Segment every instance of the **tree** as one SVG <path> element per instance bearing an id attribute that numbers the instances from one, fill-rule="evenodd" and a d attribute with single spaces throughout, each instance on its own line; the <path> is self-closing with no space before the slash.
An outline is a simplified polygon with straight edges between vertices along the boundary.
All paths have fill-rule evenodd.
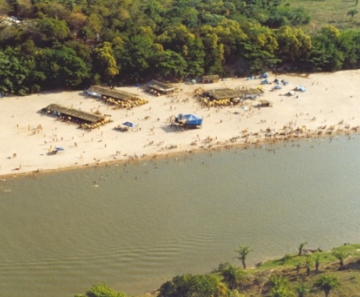
<path id="1" fill-rule="evenodd" d="M 117 63 L 113 55 L 112 45 L 108 42 L 104 42 L 104 43 L 100 45 L 96 48 L 94 50 L 94 55 L 93 59 L 94 63 L 94 69 L 96 73 L 100 73 L 105 80 L 109 80 L 111 81 L 114 77 L 115 76 L 119 74 L 119 69 L 117 65 Z"/>
<path id="2" fill-rule="evenodd" d="M 221 275 L 223 276 L 225 282 L 229 288 L 229 289 L 233 290 L 239 288 L 239 285 L 245 281 L 245 276 L 243 271 L 242 271 L 238 268 L 231 265 L 228 266 L 228 267 L 221 271 Z"/>
<path id="3" fill-rule="evenodd" d="M 277 36 L 277 40 L 279 44 L 278 50 L 278 54 L 279 54 L 285 57 L 285 59 L 289 59 L 292 62 L 296 61 L 300 58 L 305 58 L 309 56 L 311 51 L 311 38 L 303 32 L 303 30 L 299 28 L 295 28 L 288 26 L 284 26 L 276 31 Z"/>
<path id="4" fill-rule="evenodd" d="M 320 34 L 312 37 L 312 48 L 310 56 L 307 60 L 309 62 L 314 66 L 316 70 L 329 71 L 335 71 L 341 69 L 343 65 L 345 58 L 345 53 L 339 48 L 339 43 L 341 36 L 340 30 L 333 26 L 325 26 L 320 30 Z"/>
<path id="5" fill-rule="evenodd" d="M 293 297 L 294 295 L 289 287 L 275 287 L 270 290 L 270 296 L 273 297 Z"/>
<path id="6" fill-rule="evenodd" d="M 331 254 L 334 256 L 339 260 L 339 264 L 340 264 L 339 270 L 343 270 L 344 268 L 344 259 L 349 255 L 345 253 L 340 251 L 335 251 Z"/>
<path id="7" fill-rule="evenodd" d="M 182 79 L 185 74 L 185 69 L 187 68 L 187 64 L 181 55 L 170 50 L 160 51 L 155 57 L 155 65 L 156 72 L 160 75 L 165 79 L 169 80 L 175 80 Z"/>
<path id="8" fill-rule="evenodd" d="M 289 280 L 285 278 L 276 274 L 272 274 L 269 278 L 267 285 L 270 286 L 270 295 L 273 297 L 289 297 L 293 296 L 293 293 L 291 292 Z"/>
<path id="9" fill-rule="evenodd" d="M 258 72 L 263 70 L 270 66 L 274 65 L 280 61 L 276 56 L 275 53 L 278 48 L 278 43 L 274 31 L 267 27 L 263 26 L 259 24 L 249 24 L 243 29 L 247 36 L 241 43 L 243 48 L 242 50 L 242 54 L 249 64 L 251 72 Z"/>
<path id="10" fill-rule="evenodd" d="M 240 245 L 238 250 L 235 251 L 240 255 L 236 258 L 239 259 L 241 261 L 244 269 L 246 268 L 246 261 L 245 263 L 247 255 L 252 251 L 249 246 L 242 246 Z"/>
<path id="11" fill-rule="evenodd" d="M 11 8 L 8 2 L 6 1 L 0 1 L 0 14 L 8 14 L 11 10 Z"/>
<path id="12" fill-rule="evenodd" d="M 207 296 L 222 297 L 228 297 L 229 293 L 226 289 L 224 285 L 220 282 L 216 276 L 212 275 L 198 275 L 184 274 L 186 275 L 178 276 L 174 277 L 172 280 L 165 283 L 160 287 L 158 297 L 203 297 Z"/>
<path id="13" fill-rule="evenodd" d="M 299 256 L 301 256 L 303 251 L 303 249 L 307 243 L 308 242 L 303 242 L 301 243 L 300 244 L 298 250 L 299 250 L 298 255 Z"/>
<path id="14" fill-rule="evenodd" d="M 306 259 L 306 266 L 307 276 L 311 275 L 310 274 L 311 267 L 313 264 L 313 260 L 311 256 L 308 256 Z"/>
<path id="15" fill-rule="evenodd" d="M 36 56 L 38 70 L 45 74 L 46 78 L 43 84 L 46 88 L 68 87 L 72 88 L 80 86 L 89 75 L 89 68 L 81 58 L 77 56 L 76 51 L 66 46 L 62 46 L 55 49 L 46 49 L 39 51 Z"/>
<path id="16" fill-rule="evenodd" d="M 305 295 L 309 292 L 309 288 L 305 285 L 307 284 L 302 283 L 294 287 L 295 291 L 296 292 L 298 297 L 305 297 Z"/>
<path id="17" fill-rule="evenodd" d="M 70 30 L 67 25 L 65 21 L 51 18 L 47 17 L 45 17 L 38 21 L 37 26 L 38 30 L 41 32 L 42 36 L 42 40 L 43 40 L 50 43 L 50 44 L 54 44 L 56 42 L 62 42 L 69 38 L 70 36 Z"/>
<path id="18" fill-rule="evenodd" d="M 30 55 L 22 55 L 16 50 L 12 48 L 8 47 L 5 51 L 0 51 L 0 92 L 13 94 L 24 95 L 34 92 L 39 91 L 40 87 L 36 84 L 40 81 L 44 79 L 44 75 L 36 68 L 36 62 L 34 56 Z"/>
<path id="19" fill-rule="evenodd" d="M 316 280 L 314 284 L 314 287 L 324 292 L 325 293 L 325 297 L 328 297 L 331 291 L 334 289 L 335 289 L 342 285 L 341 284 L 340 282 L 335 276 L 331 275 L 323 275 L 316 279 Z"/>
<path id="20" fill-rule="evenodd" d="M 352 8 L 354 9 L 350 9 L 347 13 L 347 15 L 351 17 L 351 20 L 352 22 L 354 17 L 357 13 L 358 15 L 358 12 L 356 8 Z"/>
<path id="21" fill-rule="evenodd" d="M 282 276 L 275 274 L 271 274 L 268 280 L 267 285 L 268 285 L 272 288 L 279 287 L 289 287 L 289 280 L 287 279 Z"/>
<path id="22" fill-rule="evenodd" d="M 316 253 L 314 257 L 315 265 L 315 271 L 317 272 L 319 271 L 320 261 L 321 258 L 319 253 Z"/>
<path id="23" fill-rule="evenodd" d="M 110 287 L 105 284 L 99 284 L 93 286 L 87 291 L 85 295 L 81 294 L 78 294 L 74 296 L 77 297 L 126 297 L 126 295 L 124 293 L 120 292 L 116 292 L 110 288 Z"/>

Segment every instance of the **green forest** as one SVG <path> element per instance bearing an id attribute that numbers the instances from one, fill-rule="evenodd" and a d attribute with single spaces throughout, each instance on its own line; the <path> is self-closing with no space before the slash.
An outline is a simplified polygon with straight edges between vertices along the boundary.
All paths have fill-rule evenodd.
<path id="1" fill-rule="evenodd" d="M 360 30 L 354 29 L 340 30 L 332 25 L 326 25 L 310 35 L 300 27 L 311 22 L 311 14 L 303 7 L 294 7 L 285 0 L 114 0 L 0 0 L 0 93 L 24 95 L 50 89 L 79 89 L 102 83 L 114 86 L 143 83 L 152 78 L 168 81 L 180 81 L 196 78 L 205 74 L 211 74 L 244 76 L 266 70 L 304 71 L 309 72 L 360 68 Z"/>

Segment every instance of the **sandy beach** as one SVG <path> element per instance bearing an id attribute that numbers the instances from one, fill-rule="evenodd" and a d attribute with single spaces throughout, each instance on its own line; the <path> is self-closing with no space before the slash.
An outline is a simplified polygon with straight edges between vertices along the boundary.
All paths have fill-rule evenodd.
<path id="1" fill-rule="evenodd" d="M 275 83 L 263 85 L 264 93 L 259 99 L 271 100 L 273 107 L 256 108 L 257 102 L 248 100 L 238 105 L 222 107 L 203 107 L 194 95 L 195 89 L 200 88 L 206 90 L 224 88 L 255 88 L 260 85 L 261 79 L 229 78 L 214 84 L 172 84 L 180 90 L 172 96 L 154 96 L 139 87 L 125 87 L 121 89 L 138 95 L 150 103 L 129 110 L 115 109 L 101 100 L 87 96 L 82 91 L 42 93 L 24 97 L 13 96 L 0 98 L 0 111 L 2 122 L 0 129 L 0 176 L 6 176 L 78 168 L 111 162 L 117 162 L 198 150 L 205 150 L 234 145 L 260 145 L 264 142 L 285 141 L 301 137 L 320 137 L 342 133 L 356 132 L 360 123 L 360 106 L 359 102 L 360 84 L 355 83 L 360 76 L 360 70 L 304 75 L 278 75 L 270 74 L 268 81 L 273 82 L 275 78 L 290 82 L 280 90 L 273 90 Z M 54 103 L 90 112 L 98 112 L 111 116 L 112 122 L 91 131 L 80 129 L 77 124 L 60 121 L 53 117 L 42 114 L 38 111 L 52 103 Z M 180 114 L 195 113 L 203 118 L 202 129 L 181 130 L 170 126 L 170 117 Z M 126 121 L 137 123 L 137 128 L 127 132 L 115 131 L 114 127 Z M 284 95 L 299 85 L 306 87 L 306 92 L 296 92 L 294 96 Z M 64 150 L 55 155 L 48 155 L 49 149 L 61 146 Z M 248 107 L 243 109 L 243 103 Z"/>

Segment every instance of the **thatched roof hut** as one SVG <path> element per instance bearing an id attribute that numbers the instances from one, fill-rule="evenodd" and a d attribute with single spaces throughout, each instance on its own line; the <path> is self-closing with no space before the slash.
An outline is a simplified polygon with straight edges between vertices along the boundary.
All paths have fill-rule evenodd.
<path id="1" fill-rule="evenodd" d="M 211 83 L 218 82 L 220 79 L 219 75 L 206 75 L 201 77 L 201 82 L 204 83 Z"/>
<path id="2" fill-rule="evenodd" d="M 244 97 L 246 95 L 254 94 L 259 95 L 263 93 L 264 92 L 260 89 L 238 89 L 222 88 L 224 89 L 219 89 L 209 90 L 204 93 L 204 95 L 209 97 L 212 100 L 231 99 Z"/>
<path id="3" fill-rule="evenodd" d="M 94 85 L 96 86 L 91 86 L 87 91 L 90 93 L 94 93 L 104 96 L 110 97 L 116 100 L 120 100 L 124 101 L 127 100 L 138 99 L 138 95 L 131 93 L 126 92 L 115 89 L 110 89 L 102 86 Z"/>
<path id="4" fill-rule="evenodd" d="M 74 109 L 73 108 L 69 108 L 56 104 L 51 104 L 41 110 L 44 112 L 48 114 L 52 114 L 58 116 L 63 116 L 70 117 L 72 121 L 73 120 L 76 119 L 86 123 L 93 124 L 99 122 L 105 121 L 105 117 L 91 113 Z"/>
<path id="5" fill-rule="evenodd" d="M 171 85 L 161 82 L 160 82 L 156 80 L 151 80 L 147 85 L 150 90 L 154 90 L 156 91 L 164 94 L 172 92 L 175 90 L 175 89 L 176 88 Z"/>

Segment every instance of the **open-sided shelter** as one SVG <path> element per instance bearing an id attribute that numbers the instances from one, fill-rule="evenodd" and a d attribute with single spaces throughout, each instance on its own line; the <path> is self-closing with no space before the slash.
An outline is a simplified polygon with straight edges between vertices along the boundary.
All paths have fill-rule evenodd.
<path id="1" fill-rule="evenodd" d="M 129 100 L 133 100 L 138 99 L 138 95 L 115 89 L 112 89 L 101 86 L 95 85 L 96 86 L 91 86 L 87 91 L 88 94 L 94 96 L 99 97 L 109 97 L 116 100 L 126 101 Z"/>
<path id="2" fill-rule="evenodd" d="M 103 116 L 83 111 L 72 108 L 68 108 L 57 104 L 51 104 L 41 110 L 43 111 L 41 112 L 51 115 L 62 118 L 62 119 L 77 123 L 81 125 L 85 125 L 84 128 L 95 128 L 109 121 Z"/>
<path id="3" fill-rule="evenodd" d="M 168 84 L 155 80 L 151 80 L 147 85 L 150 92 L 154 92 L 158 94 L 165 94 L 172 93 L 175 89 L 176 88 Z"/>
<path id="4" fill-rule="evenodd" d="M 232 99 L 239 98 L 243 97 L 244 98 L 248 96 L 249 95 L 259 95 L 263 93 L 262 89 L 256 88 L 258 89 L 238 89 L 222 88 L 224 89 L 219 89 L 209 90 L 204 92 L 204 96 L 206 96 L 210 98 L 210 100 L 215 100 Z"/>

